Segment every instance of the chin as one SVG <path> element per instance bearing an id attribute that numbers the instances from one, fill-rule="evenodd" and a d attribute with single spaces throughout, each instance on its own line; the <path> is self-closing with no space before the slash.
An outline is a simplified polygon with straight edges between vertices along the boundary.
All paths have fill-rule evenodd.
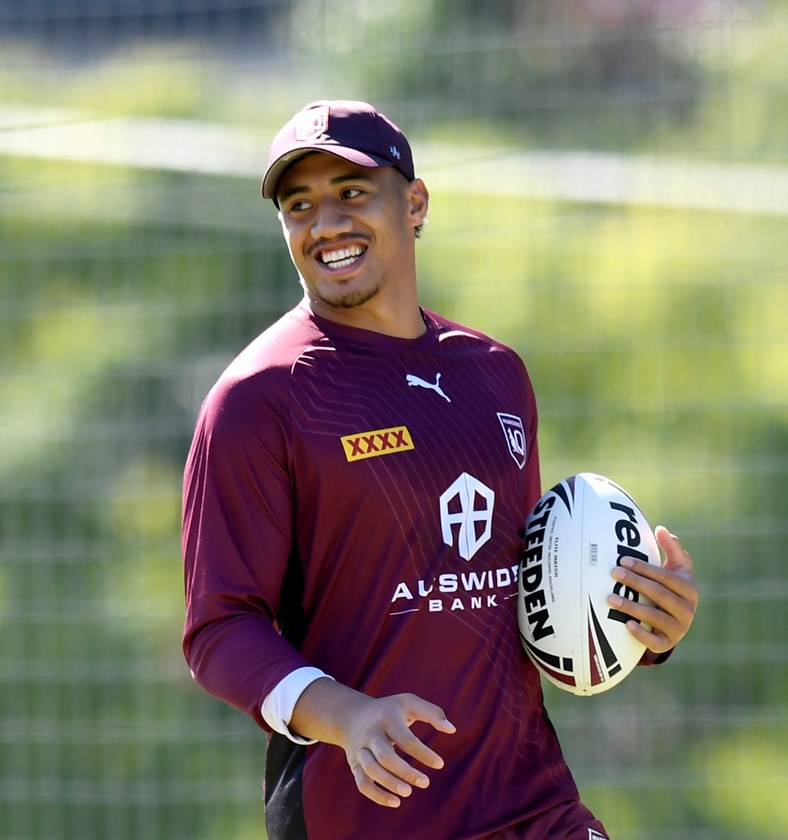
<path id="1" fill-rule="evenodd" d="M 327 306 L 339 309 L 354 309 L 364 305 L 378 294 L 380 287 L 379 285 L 372 288 L 367 288 L 358 290 L 344 289 L 334 289 L 325 293 L 312 289 L 310 296 Z"/>

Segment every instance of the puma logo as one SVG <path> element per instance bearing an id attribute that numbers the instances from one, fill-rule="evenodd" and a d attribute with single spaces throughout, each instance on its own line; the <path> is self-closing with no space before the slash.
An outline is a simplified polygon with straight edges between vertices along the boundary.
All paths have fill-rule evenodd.
<path id="1" fill-rule="evenodd" d="M 406 380 L 409 386 L 413 386 L 422 387 L 434 391 L 448 402 L 451 403 L 451 400 L 440 387 L 441 372 L 436 374 L 436 382 L 432 383 L 412 374 L 406 374 Z"/>

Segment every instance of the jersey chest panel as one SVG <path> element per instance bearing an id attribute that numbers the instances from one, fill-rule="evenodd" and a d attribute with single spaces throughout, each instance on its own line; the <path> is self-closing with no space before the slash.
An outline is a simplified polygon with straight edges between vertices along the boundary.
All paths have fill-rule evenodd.
<path id="1" fill-rule="evenodd" d="M 526 396 L 519 370 L 501 354 L 494 360 L 489 353 L 473 348 L 462 352 L 371 355 L 320 351 L 295 368 L 292 399 L 293 465 L 296 504 L 296 538 L 304 568 L 307 606 L 319 611 L 326 592 L 346 603 L 375 600 L 374 613 L 403 609 L 501 606 L 494 596 L 501 588 L 514 592 L 521 530 L 525 519 Z"/>

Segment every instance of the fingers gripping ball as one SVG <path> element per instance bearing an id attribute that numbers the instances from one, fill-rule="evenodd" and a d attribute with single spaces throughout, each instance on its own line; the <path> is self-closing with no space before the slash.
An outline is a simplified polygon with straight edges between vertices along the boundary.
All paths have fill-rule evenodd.
<path id="1" fill-rule="evenodd" d="M 604 692 L 623 680 L 639 662 L 646 647 L 625 628 L 630 616 L 612 608 L 606 603 L 611 591 L 629 599 L 646 603 L 644 596 L 611 578 L 611 572 L 625 555 L 660 565 L 660 552 L 652 530 L 633 498 L 610 479 L 591 473 L 581 473 L 564 480 L 545 493 L 526 520 L 525 546 L 520 566 L 518 601 L 518 624 L 524 649 L 542 675 L 560 689 L 582 696 Z"/>

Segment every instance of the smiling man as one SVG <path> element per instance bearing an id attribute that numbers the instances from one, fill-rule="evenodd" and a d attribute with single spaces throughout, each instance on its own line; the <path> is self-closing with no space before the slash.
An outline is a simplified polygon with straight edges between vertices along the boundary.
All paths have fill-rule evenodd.
<path id="1" fill-rule="evenodd" d="M 205 689 L 242 710 L 270 734 L 266 758 L 266 818 L 269 840 L 592 840 L 609 836 L 581 801 L 542 702 L 539 677 L 520 646 L 516 617 L 517 576 L 526 514 L 541 497 L 535 398 L 525 367 L 513 349 L 419 306 L 415 247 L 428 211 L 428 188 L 415 174 L 410 146 L 397 126 L 365 102 L 314 102 L 293 117 L 274 139 L 261 192 L 279 208 L 283 233 L 304 290 L 303 302 L 265 331 L 229 365 L 202 405 L 185 471 L 183 533 L 187 612 L 183 648 L 195 678 Z M 628 601 L 619 608 L 651 625 L 631 629 L 648 646 L 647 664 L 673 648 L 690 626 L 698 598 L 690 559 L 676 537 L 659 527 L 656 536 L 667 557 L 663 568 L 636 562 L 623 582 L 650 597 L 654 607 Z"/>
<path id="2" fill-rule="evenodd" d="M 415 337 L 425 331 L 425 325 L 419 314 L 416 290 L 415 250 L 412 246 L 414 231 L 423 221 L 428 205 L 428 193 L 420 178 L 407 182 L 400 171 L 392 167 L 363 168 L 333 155 L 313 153 L 295 160 L 279 177 L 276 194 L 286 241 L 313 313 L 341 322 L 404 337 Z"/>
<path id="3" fill-rule="evenodd" d="M 270 166 L 263 181 L 262 193 L 278 205 L 286 242 L 313 312 L 333 320 L 406 338 L 418 337 L 426 329 L 418 308 L 414 238 L 419 233 L 427 213 L 429 196 L 423 181 L 415 177 L 410 145 L 395 125 L 368 105 L 350 102 L 317 103 L 305 109 L 283 128 L 272 144 Z"/>

